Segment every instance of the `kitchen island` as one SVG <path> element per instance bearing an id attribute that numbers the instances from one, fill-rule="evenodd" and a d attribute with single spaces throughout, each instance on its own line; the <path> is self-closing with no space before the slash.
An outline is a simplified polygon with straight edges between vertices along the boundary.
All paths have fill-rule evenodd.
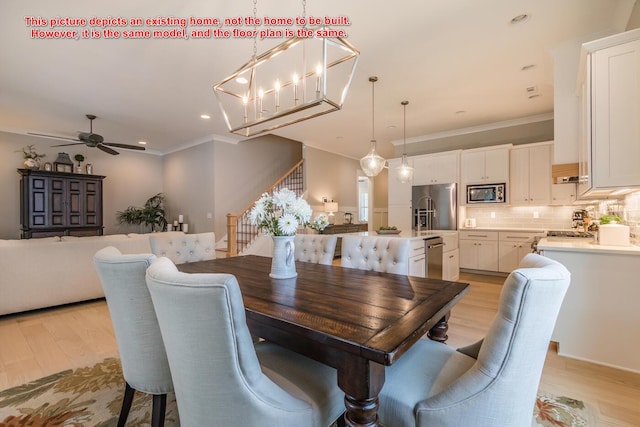
<path id="1" fill-rule="evenodd" d="M 640 311 L 637 306 L 640 299 L 640 287 L 638 281 L 640 274 L 640 246 L 601 246 L 589 239 L 574 239 L 570 241 L 545 238 L 538 242 L 538 248 L 542 254 L 563 264 L 572 273 L 571 283 L 561 308 L 551 340 L 558 342 L 558 354 L 564 356 L 640 373 L 640 341 L 637 337 L 640 326 Z"/>

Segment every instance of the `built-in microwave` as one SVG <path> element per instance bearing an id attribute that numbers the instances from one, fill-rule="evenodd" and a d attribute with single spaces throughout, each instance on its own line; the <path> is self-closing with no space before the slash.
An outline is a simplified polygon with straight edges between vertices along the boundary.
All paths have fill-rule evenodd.
<path id="1" fill-rule="evenodd" d="M 467 185 L 467 204 L 497 203 L 506 203 L 506 183 L 499 183 L 497 184 L 487 184 Z"/>

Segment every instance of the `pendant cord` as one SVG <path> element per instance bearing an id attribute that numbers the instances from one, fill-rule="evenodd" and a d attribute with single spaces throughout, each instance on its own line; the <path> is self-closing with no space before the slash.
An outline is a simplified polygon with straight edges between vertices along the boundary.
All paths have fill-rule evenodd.
<path id="1" fill-rule="evenodd" d="M 404 112 L 403 113 L 404 117 L 403 130 L 403 141 L 404 139 L 403 148 L 403 157 L 406 157 L 406 106 L 407 106 L 409 102 L 407 101 L 403 101 L 402 104 L 404 108 Z"/>
<path id="2" fill-rule="evenodd" d="M 373 76 L 369 78 L 369 80 L 372 84 L 372 138 L 371 140 L 373 149 L 375 150 L 376 145 L 375 134 L 375 83 L 378 79 L 377 77 Z"/>
<path id="3" fill-rule="evenodd" d="M 255 31 L 253 43 L 253 55 L 254 63 L 257 55 L 257 0 L 252 1 L 254 5 L 253 9 L 254 25 L 254 31 Z"/>

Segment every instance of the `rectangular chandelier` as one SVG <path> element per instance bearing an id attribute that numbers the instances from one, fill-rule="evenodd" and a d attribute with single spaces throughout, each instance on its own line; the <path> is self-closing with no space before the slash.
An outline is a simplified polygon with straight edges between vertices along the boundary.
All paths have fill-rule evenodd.
<path id="1" fill-rule="evenodd" d="M 217 99 L 230 132 L 246 137 L 253 136 L 267 132 L 341 109 L 345 99 L 358 61 L 359 53 L 352 45 L 342 38 L 294 37 L 253 58 L 238 70 L 213 87 Z"/>

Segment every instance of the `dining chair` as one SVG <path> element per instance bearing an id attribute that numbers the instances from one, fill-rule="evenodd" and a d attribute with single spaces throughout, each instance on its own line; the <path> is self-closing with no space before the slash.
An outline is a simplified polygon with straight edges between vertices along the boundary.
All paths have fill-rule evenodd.
<path id="1" fill-rule="evenodd" d="M 147 270 L 146 280 L 158 318 L 173 378 L 181 427 L 307 426 L 311 427 L 330 426 L 344 411 L 344 393 L 338 388 L 336 370 L 269 342 L 253 343 L 247 323 L 241 291 L 235 276 L 228 274 L 192 274 L 179 272 L 169 258 L 159 257 Z"/>
<path id="2" fill-rule="evenodd" d="M 136 390 L 153 395 L 152 408 L 152 427 L 160 427 L 164 425 L 167 393 L 173 392 L 173 385 L 168 362 L 159 326 L 145 279 L 145 274 L 148 267 L 157 257 L 152 254 L 122 254 L 116 247 L 107 247 L 98 251 L 94 256 L 94 264 L 104 291 L 117 342 L 125 385 L 124 398 L 117 426 L 123 427 L 126 422 Z"/>
<path id="3" fill-rule="evenodd" d="M 307 262 L 328 265 L 332 265 L 336 247 L 338 236 L 334 235 L 304 234 L 294 236 L 294 243 L 295 247 L 294 254 L 295 261 Z"/>
<path id="4" fill-rule="evenodd" d="M 409 267 L 410 240 L 392 237 L 352 236 L 346 235 L 342 237 L 341 258 L 341 266 L 343 267 L 374 271 L 407 275 Z"/>
<path id="5" fill-rule="evenodd" d="M 152 252 L 157 256 L 162 256 L 167 257 L 177 264 L 215 259 L 215 234 L 211 232 L 195 234 L 165 233 L 154 233 L 150 235 L 149 240 Z"/>
<path id="6" fill-rule="evenodd" d="M 456 427 L 461 426 L 488 427 L 507 427 L 530 426 L 540 377 L 558 312 L 570 282 L 570 272 L 560 263 L 536 254 L 527 254 L 516 269 L 505 280 L 501 294 L 497 313 L 484 339 L 472 345 L 456 350 L 444 344 L 422 338 L 395 363 L 386 369 L 386 381 L 381 391 L 379 413 L 381 424 L 395 427 L 414 426 Z"/>

